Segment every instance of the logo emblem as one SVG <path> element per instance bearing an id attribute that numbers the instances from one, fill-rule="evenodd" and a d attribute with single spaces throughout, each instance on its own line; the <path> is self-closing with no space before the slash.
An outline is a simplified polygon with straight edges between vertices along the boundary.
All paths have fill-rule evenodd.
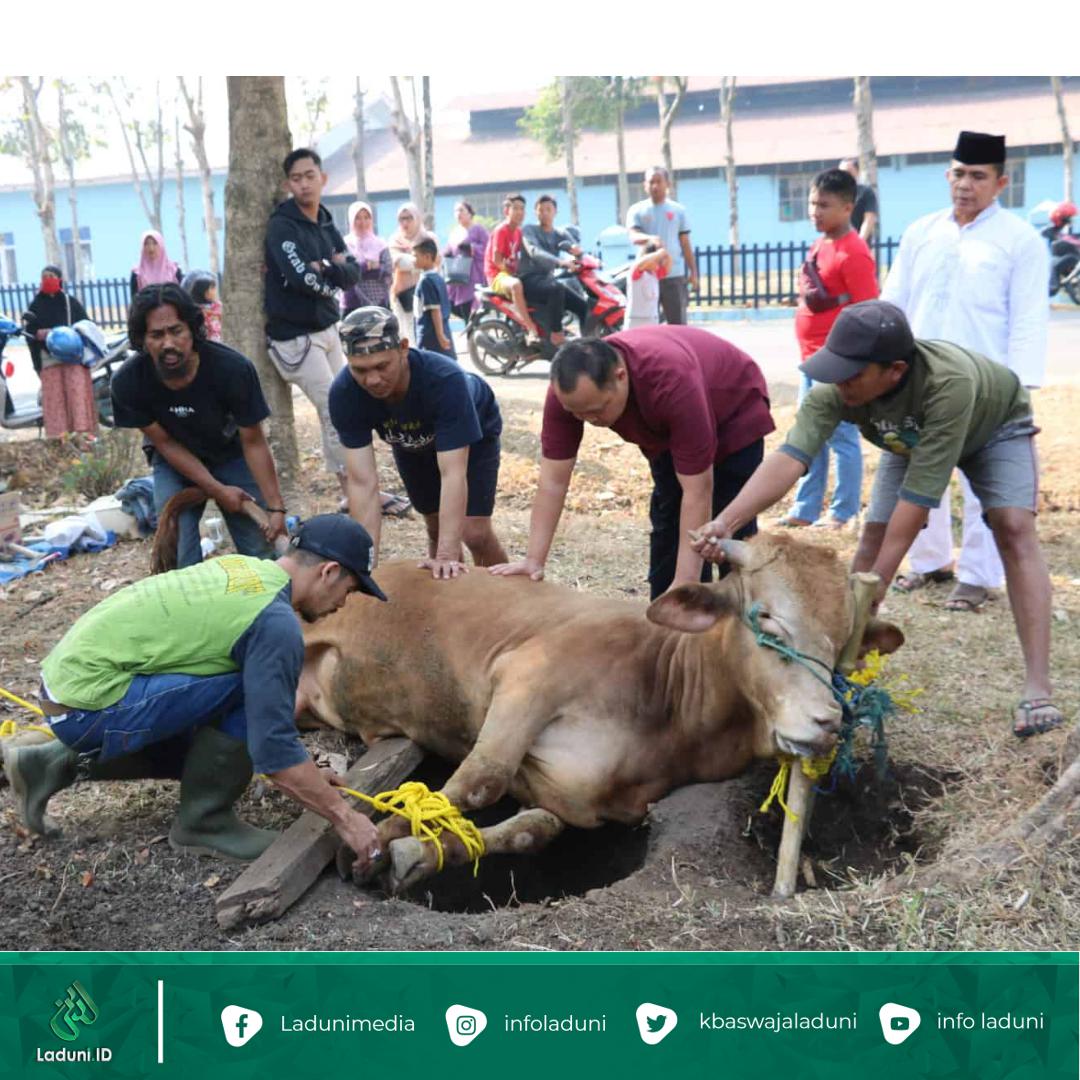
<path id="1" fill-rule="evenodd" d="M 449 1007 L 446 1011 L 446 1021 L 451 1042 L 456 1046 L 466 1046 L 485 1030 L 487 1023 L 486 1014 L 479 1010 L 456 1004 Z"/>
<path id="2" fill-rule="evenodd" d="M 225 1037 L 229 1045 L 235 1047 L 241 1047 L 251 1040 L 262 1028 L 263 1022 L 261 1014 L 255 1010 L 237 1005 L 228 1005 L 221 1011 L 221 1020 Z"/>
<path id="3" fill-rule="evenodd" d="M 99 1015 L 96 1005 L 88 992 L 76 979 L 67 989 L 65 997 L 55 1001 L 56 1011 L 50 1021 L 50 1028 L 59 1039 L 66 1042 L 74 1042 L 82 1031 L 78 1025 L 89 1026 L 95 1022 Z"/>
<path id="4" fill-rule="evenodd" d="M 676 1027 L 678 1020 L 677 1013 L 673 1009 L 647 1002 L 638 1006 L 635 1015 L 641 1038 L 648 1045 L 655 1045 L 662 1041 Z"/>
<path id="5" fill-rule="evenodd" d="M 916 1031 L 921 1023 L 921 1016 L 917 1010 L 894 1003 L 886 1003 L 879 1009 L 879 1017 L 885 1041 L 891 1045 L 900 1045 Z"/>

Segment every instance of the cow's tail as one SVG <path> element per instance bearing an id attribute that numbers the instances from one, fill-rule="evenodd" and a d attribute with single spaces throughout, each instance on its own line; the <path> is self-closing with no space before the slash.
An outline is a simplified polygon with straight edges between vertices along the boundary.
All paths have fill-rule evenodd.
<path id="1" fill-rule="evenodd" d="M 176 569 L 178 558 L 179 515 L 185 510 L 204 504 L 207 500 L 206 494 L 199 487 L 186 487 L 170 498 L 160 512 L 151 555 L 151 574 L 158 574 Z"/>

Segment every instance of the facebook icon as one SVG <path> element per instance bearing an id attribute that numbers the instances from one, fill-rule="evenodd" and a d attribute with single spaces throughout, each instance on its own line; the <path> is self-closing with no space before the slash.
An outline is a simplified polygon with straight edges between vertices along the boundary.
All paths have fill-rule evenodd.
<path id="1" fill-rule="evenodd" d="M 221 1020 L 226 1041 L 230 1046 L 237 1047 L 243 1046 L 255 1036 L 261 1029 L 263 1022 L 261 1014 L 253 1009 L 237 1005 L 228 1005 L 221 1011 Z"/>

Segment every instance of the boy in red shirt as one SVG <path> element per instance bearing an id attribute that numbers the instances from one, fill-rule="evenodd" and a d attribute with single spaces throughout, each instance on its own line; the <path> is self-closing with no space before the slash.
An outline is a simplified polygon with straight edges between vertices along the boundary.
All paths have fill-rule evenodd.
<path id="1" fill-rule="evenodd" d="M 540 336 L 537 325 L 530 316 L 521 281 L 515 276 L 522 238 L 521 227 L 525 215 L 526 205 L 523 195 L 515 193 L 507 196 L 503 204 L 505 220 L 491 232 L 484 256 L 485 275 L 492 290 L 511 301 L 526 328 L 528 341 L 538 341 Z"/>
<path id="2" fill-rule="evenodd" d="M 815 228 L 822 235 L 814 244 L 802 269 L 795 327 L 802 361 L 824 346 L 827 337 L 843 306 L 879 297 L 875 263 L 867 245 L 850 224 L 858 186 L 848 172 L 832 168 L 816 176 L 809 196 L 809 212 Z M 860 508 L 862 465 L 859 432 L 852 424 L 842 423 L 799 483 L 791 512 L 779 522 L 792 528 L 815 524 L 840 529 L 856 516 Z M 828 477 L 828 457 L 830 448 L 836 456 L 837 483 L 827 517 L 820 519 Z M 800 403 L 813 384 L 810 379 L 803 374 L 799 398 Z"/>

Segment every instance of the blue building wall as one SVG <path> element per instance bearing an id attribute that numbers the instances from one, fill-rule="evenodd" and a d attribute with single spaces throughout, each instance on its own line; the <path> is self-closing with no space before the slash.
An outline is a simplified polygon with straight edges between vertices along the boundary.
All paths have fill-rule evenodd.
<path id="1" fill-rule="evenodd" d="M 135 191 L 129 181 L 79 187 L 79 216 L 82 227 L 90 227 L 94 276 L 100 277 L 127 276 L 138 258 L 139 238 L 148 225 Z M 894 163 L 879 169 L 879 190 L 882 213 L 881 236 L 897 237 L 915 218 L 948 204 L 944 163 L 909 165 Z M 810 240 L 815 236 L 809 221 L 780 221 L 778 176 L 761 173 L 739 177 L 740 239 L 747 244 Z M 13 236 L 19 281 L 35 281 L 46 256 L 30 191 L 0 192 L 0 236 Z M 688 208 L 695 246 L 717 246 L 727 242 L 727 186 L 721 178 L 688 177 L 680 180 L 678 197 Z M 163 197 L 164 234 L 169 254 L 186 269 L 208 266 L 208 248 L 202 213 L 201 186 L 197 178 L 185 179 L 186 227 L 191 265 L 184 267 L 177 224 L 175 181 L 167 179 Z M 579 184 L 579 205 L 584 241 L 591 247 L 600 231 L 616 222 L 616 188 L 612 183 Z M 1060 198 L 1063 168 L 1059 156 L 1026 157 L 1023 214 L 1042 200 Z M 527 220 L 533 220 L 532 203 L 545 190 L 559 199 L 559 221 L 569 221 L 568 201 L 562 184 L 520 186 L 529 204 Z M 396 228 L 396 212 L 401 199 L 374 198 L 380 235 L 387 236 Z M 453 222 L 453 205 L 461 193 L 440 193 L 436 200 L 437 232 L 444 240 Z M 57 228 L 71 228 L 65 188 L 57 191 Z M 223 219 L 225 175 L 214 175 L 216 212 Z M 631 200 L 637 199 L 641 187 L 631 186 Z"/>
<path id="2" fill-rule="evenodd" d="M 140 237 L 150 226 L 131 182 L 78 186 L 78 213 L 81 230 L 89 227 L 93 276 L 100 278 L 127 277 L 139 256 Z M 209 250 L 203 215 L 201 180 L 187 177 L 184 182 L 185 226 L 191 266 L 184 265 L 178 225 L 175 179 L 165 179 L 162 200 L 163 233 L 168 253 L 184 270 L 208 267 Z M 44 242 L 30 191 L 0 192 L 0 236 L 7 234 L 13 237 L 19 281 L 35 281 L 46 260 Z M 70 206 L 65 187 L 56 191 L 57 230 L 71 228 Z M 225 175 L 213 176 L 215 195 L 215 212 L 219 219 L 224 219 L 224 193 Z M 219 234 L 219 253 L 223 254 L 223 243 Z"/>

